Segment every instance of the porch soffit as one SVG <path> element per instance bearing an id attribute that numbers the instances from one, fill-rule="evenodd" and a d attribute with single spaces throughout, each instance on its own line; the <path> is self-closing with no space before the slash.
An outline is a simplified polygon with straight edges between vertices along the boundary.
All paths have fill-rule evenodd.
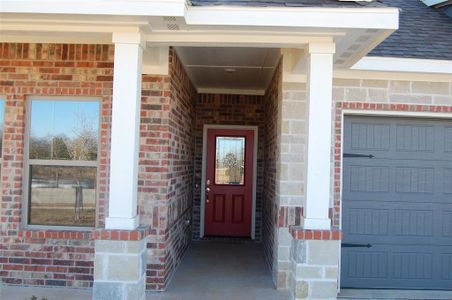
<path id="1" fill-rule="evenodd" d="M 186 47 L 231 47 L 280 49 L 291 48 L 292 72 L 297 73 L 304 72 L 304 49 L 308 43 L 335 43 L 336 47 L 334 62 L 336 69 L 347 69 L 355 63 L 398 28 L 398 10 L 394 8 L 341 8 L 309 7 L 246 7 L 224 6 L 198 7 L 188 6 L 183 0 L 150 0 L 146 1 L 106 0 L 101 1 L 71 0 L 60 1 L 48 0 L 3 0 L 0 9 L 0 41 L 6 42 L 65 43 L 112 43 L 112 32 L 141 32 L 147 44 L 147 53 L 158 59 L 144 58 L 147 64 L 165 64 L 165 58 L 151 53 L 156 51 L 161 54 L 167 46 Z M 163 65 L 161 68 L 143 68 L 158 72 L 166 69 Z"/>

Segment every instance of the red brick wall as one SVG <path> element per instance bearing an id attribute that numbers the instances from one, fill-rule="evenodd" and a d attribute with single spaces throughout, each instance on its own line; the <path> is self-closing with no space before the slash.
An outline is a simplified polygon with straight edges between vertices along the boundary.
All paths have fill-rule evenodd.
<path id="1" fill-rule="evenodd" d="M 142 155 L 147 157 L 148 161 L 145 168 L 152 171 L 147 180 L 142 177 L 148 184 L 143 183 L 143 188 L 153 187 L 143 193 L 142 211 L 152 213 L 146 219 L 152 219 L 152 229 L 149 244 L 147 289 L 164 290 L 179 263 L 191 240 L 191 232 L 190 227 L 185 221 L 191 219 L 191 210 L 193 199 L 194 120 L 194 105 L 197 94 L 175 52 L 171 48 L 170 53 L 169 77 L 163 79 L 164 92 L 157 93 L 152 89 L 144 104 L 148 110 L 145 119 L 153 124 L 155 128 L 148 131 L 141 147 L 152 147 L 151 151 L 144 151 Z M 142 115 L 145 111 L 143 106 Z M 154 82 L 150 86 L 158 83 Z M 142 145 L 146 141 L 146 146 Z"/>
<path id="2" fill-rule="evenodd" d="M 1 198 L 0 260 L 1 264 L 0 275 L 5 283 L 86 287 L 92 285 L 93 261 L 93 242 L 86 233 L 76 232 L 51 234 L 41 231 L 32 238 L 29 232 L 24 234 L 21 230 L 23 200 L 22 193 L 24 158 L 23 154 L 25 125 L 25 101 L 29 95 L 50 96 L 80 96 L 97 97 L 101 99 L 101 124 L 99 154 L 98 203 L 97 224 L 103 227 L 107 202 L 109 146 L 113 64 L 113 47 L 108 45 L 81 45 L 1 43 L 0 48 L 0 94 L 6 98 L 4 128 Z"/>
<path id="3" fill-rule="evenodd" d="M 23 205 L 22 192 L 24 159 L 23 155 L 25 124 L 25 102 L 28 96 L 70 96 L 98 97 L 102 100 L 99 155 L 98 200 L 96 219 L 96 227 L 103 227 L 108 205 L 108 189 L 112 83 L 114 47 L 110 45 L 26 44 L 0 44 L 0 95 L 6 99 L 4 129 L 0 221 L 0 276 L 5 283 L 19 284 L 88 287 L 92 285 L 94 246 L 93 231 L 33 230 L 24 231 L 21 226 Z M 149 250 L 148 288 L 163 289 L 187 247 L 191 234 L 184 221 L 191 216 L 194 144 L 193 127 L 194 116 L 193 99 L 195 92 L 172 49 L 170 55 L 170 74 L 166 76 L 143 75 L 138 188 L 138 202 L 141 225 L 149 226 L 148 246 Z"/>
<path id="4" fill-rule="evenodd" d="M 270 85 L 265 95 L 265 112 L 264 117 L 266 121 L 265 126 L 265 138 L 264 157 L 265 165 L 264 169 L 263 210 L 263 245 L 265 258 L 273 274 L 274 274 L 275 248 L 275 236 L 278 225 L 279 207 L 277 184 L 277 163 L 279 159 L 279 150 L 280 146 L 279 141 L 280 136 L 281 100 L 282 67 L 280 62 L 276 70 Z"/>
<path id="5" fill-rule="evenodd" d="M 193 214 L 193 239 L 199 239 L 200 221 L 200 193 L 202 169 L 203 126 L 206 124 L 225 125 L 241 125 L 258 126 L 258 146 L 257 169 L 256 208 L 256 228 L 255 235 L 257 240 L 261 240 L 262 209 L 263 171 L 264 167 L 263 152 L 265 136 L 264 100 L 262 96 L 233 95 L 215 94 L 200 94 L 195 106 L 196 112 L 195 139 L 196 137 L 195 160 L 195 182 L 198 186 L 194 193 Z"/>

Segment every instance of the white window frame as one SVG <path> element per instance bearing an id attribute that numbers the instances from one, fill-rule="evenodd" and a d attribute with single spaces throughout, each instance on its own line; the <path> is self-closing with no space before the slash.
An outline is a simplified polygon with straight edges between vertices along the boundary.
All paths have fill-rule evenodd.
<path id="1" fill-rule="evenodd" d="M 63 230 L 88 231 L 95 227 L 97 222 L 97 214 L 98 210 L 97 205 L 98 201 L 99 171 L 99 161 L 101 136 L 102 100 L 100 97 L 61 96 L 29 96 L 26 100 L 25 130 L 24 153 L 23 178 L 22 186 L 23 194 L 22 226 L 24 229 L 33 229 L 44 230 L 48 229 L 55 230 Z M 41 101 L 93 102 L 98 104 L 99 108 L 98 130 L 97 147 L 97 160 L 93 161 L 80 161 L 58 160 L 30 159 L 29 156 L 29 147 L 30 147 L 32 103 L 34 100 Z M 57 225 L 37 225 L 29 224 L 30 201 L 29 197 L 30 189 L 29 183 L 30 175 L 30 165 L 53 166 L 92 167 L 96 167 L 95 208 L 96 206 L 95 220 L 93 226 L 79 226 Z"/>

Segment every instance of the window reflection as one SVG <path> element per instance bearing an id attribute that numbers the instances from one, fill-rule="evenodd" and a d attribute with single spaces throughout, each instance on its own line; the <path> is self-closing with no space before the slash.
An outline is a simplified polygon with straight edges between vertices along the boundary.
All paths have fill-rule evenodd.
<path id="1" fill-rule="evenodd" d="M 98 102 L 52 101 L 33 101 L 32 105 L 29 159 L 73 160 L 92 161 L 97 159 L 99 108 Z"/>
<path id="2" fill-rule="evenodd" d="M 244 173 L 245 141 L 245 137 L 216 137 L 216 151 L 215 174 L 215 184 L 240 185 L 244 185 Z"/>
<path id="3" fill-rule="evenodd" d="M 49 166 L 34 165 L 30 167 L 30 179 L 31 183 L 30 190 L 30 224 L 37 225 L 60 225 L 83 226 L 93 226 L 95 218 L 96 178 L 96 167 L 71 167 Z"/>

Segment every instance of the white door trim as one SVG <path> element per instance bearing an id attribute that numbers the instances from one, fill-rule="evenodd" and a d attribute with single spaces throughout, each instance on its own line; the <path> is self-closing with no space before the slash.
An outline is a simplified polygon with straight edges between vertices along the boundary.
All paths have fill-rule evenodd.
<path id="1" fill-rule="evenodd" d="M 251 239 L 255 240 L 255 228 L 256 206 L 256 195 L 257 173 L 257 160 L 258 138 L 258 126 L 227 125 L 217 125 L 205 124 L 203 128 L 202 168 L 201 186 L 201 190 L 200 192 L 201 196 L 200 215 L 200 238 L 204 238 L 205 214 L 205 193 L 204 193 L 206 186 L 205 187 L 206 177 L 206 165 L 207 143 L 207 133 L 208 129 L 231 129 L 250 130 L 254 130 L 254 140 L 253 163 L 253 187 L 251 223 Z"/>

